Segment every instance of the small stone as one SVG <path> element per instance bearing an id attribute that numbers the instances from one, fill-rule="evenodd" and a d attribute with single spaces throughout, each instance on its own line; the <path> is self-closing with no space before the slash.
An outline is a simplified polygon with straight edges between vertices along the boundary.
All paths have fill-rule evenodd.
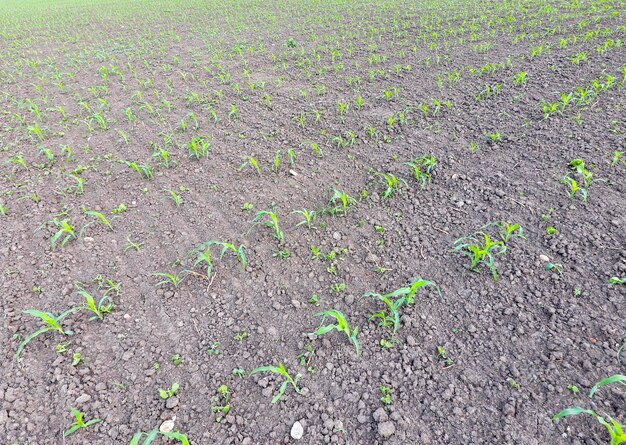
<path id="1" fill-rule="evenodd" d="M 82 395 L 76 399 L 75 403 L 78 405 L 80 405 L 88 402 L 93 398 L 88 394 L 84 394 Z"/>
<path id="2" fill-rule="evenodd" d="M 549 262 L 550 260 L 548 256 L 542 254 L 542 255 L 539 256 L 539 259 L 543 262 Z"/>
<path id="3" fill-rule="evenodd" d="M 376 422 L 384 422 L 388 420 L 388 415 L 384 408 L 380 407 L 373 413 L 373 417 Z"/>
<path id="4" fill-rule="evenodd" d="M 349 305 L 353 304 L 355 299 L 353 295 L 349 294 L 345 297 L 344 302 Z"/>
<path id="5" fill-rule="evenodd" d="M 128 320 L 132 317 L 128 314 L 124 314 L 123 318 L 126 320 Z"/>
<path id="6" fill-rule="evenodd" d="M 173 431 L 174 429 L 174 421 L 170 419 L 169 419 L 165 420 L 161 425 L 160 424 L 159 431 L 163 433 L 168 433 Z"/>
<path id="7" fill-rule="evenodd" d="M 304 431 L 302 424 L 298 421 L 296 421 L 292 426 L 290 434 L 292 438 L 296 440 L 300 440 L 303 437 Z"/>
<path id="8" fill-rule="evenodd" d="M 416 341 L 414 337 L 412 335 L 408 335 L 406 339 L 408 345 L 410 346 L 414 346 L 416 345 Z"/>
<path id="9" fill-rule="evenodd" d="M 389 421 L 385 422 L 383 422 L 378 424 L 378 434 L 383 438 L 388 438 L 392 436 L 395 432 L 395 426 L 393 422 Z"/>
<path id="10" fill-rule="evenodd" d="M 342 237 L 340 232 L 336 231 L 335 231 L 332 236 L 334 240 L 338 241 L 341 240 L 341 236 Z"/>
<path id="11" fill-rule="evenodd" d="M 364 260 L 368 263 L 376 264 L 379 262 L 379 258 L 377 256 L 370 252 L 366 257 L 366 260 Z"/>
<path id="12" fill-rule="evenodd" d="M 96 383 L 95 390 L 99 392 L 104 391 L 107 389 L 107 385 L 105 383 L 101 382 L 97 384 Z"/>
<path id="13" fill-rule="evenodd" d="M 168 409 L 172 409 L 179 405 L 179 399 L 176 397 L 169 397 L 166 401 L 166 408 Z"/>
<path id="14" fill-rule="evenodd" d="M 295 177 L 298 176 L 298 173 L 295 171 L 291 169 L 289 170 L 289 174 Z"/>

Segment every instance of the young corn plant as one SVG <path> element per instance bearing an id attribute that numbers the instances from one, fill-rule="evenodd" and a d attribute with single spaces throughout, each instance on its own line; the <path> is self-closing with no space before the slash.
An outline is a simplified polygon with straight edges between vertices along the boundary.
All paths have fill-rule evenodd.
<path id="1" fill-rule="evenodd" d="M 254 369 L 250 372 L 249 376 L 261 372 L 269 372 L 281 376 L 285 379 L 279 388 L 277 393 L 272 400 L 272 404 L 276 404 L 280 400 L 284 393 L 287 387 L 291 384 L 293 387 L 296 393 L 300 394 L 301 390 L 298 386 L 298 382 L 302 377 L 302 375 L 298 373 L 294 378 L 291 377 L 282 363 L 283 362 L 279 362 L 279 366 L 264 366 L 258 367 Z"/>
<path id="2" fill-rule="evenodd" d="M 57 331 L 64 335 L 71 335 L 72 331 L 63 329 L 61 323 L 64 318 L 73 313 L 83 309 L 83 306 L 74 307 L 64 312 L 58 316 L 55 316 L 51 313 L 35 310 L 27 310 L 23 312 L 39 319 L 44 323 L 45 326 L 26 336 L 24 340 L 20 344 L 17 349 L 15 358 L 18 363 L 22 352 L 26 345 L 32 341 L 35 338 L 40 335 L 50 331 Z"/>
<path id="3" fill-rule="evenodd" d="M 424 155 L 412 161 L 405 164 L 411 167 L 414 178 L 420 183 L 422 190 L 431 182 L 432 178 L 432 174 L 438 162 L 437 158 L 431 155 Z"/>
<path id="4" fill-rule="evenodd" d="M 97 303 L 92 295 L 82 288 L 78 288 L 77 291 L 85 300 L 82 308 L 91 312 L 95 315 L 89 319 L 92 320 L 98 319 L 102 321 L 104 316 L 112 312 L 113 308 L 113 303 L 112 299 L 106 292 L 100 299 Z"/>
<path id="5" fill-rule="evenodd" d="M 387 199 L 391 197 L 395 193 L 399 192 L 401 184 L 407 185 L 405 180 L 401 178 L 397 178 L 394 174 L 388 173 L 376 172 L 374 175 L 383 179 L 383 183 L 386 187 L 382 194 L 383 199 Z"/>
<path id="6" fill-rule="evenodd" d="M 526 239 L 525 237 L 523 228 L 518 224 L 510 224 L 505 221 L 499 221 L 492 223 L 488 224 L 483 228 L 486 228 L 492 225 L 500 229 L 499 234 L 500 238 L 505 244 L 509 242 L 512 238 L 517 238 Z"/>
<path id="7" fill-rule="evenodd" d="M 333 323 L 323 326 L 321 326 L 313 333 L 319 336 L 321 336 L 335 330 L 342 332 L 346 335 L 355 348 L 356 356 L 360 357 L 360 346 L 357 338 L 359 331 L 358 327 L 351 329 L 345 316 L 343 313 L 337 310 L 328 310 L 315 315 L 322 318 L 321 324 L 323 324 L 328 316 L 335 319 L 337 323 Z"/>
<path id="8" fill-rule="evenodd" d="M 354 198 L 342 191 L 336 189 L 332 189 L 332 194 L 330 198 L 329 203 L 331 207 L 327 209 L 327 212 L 332 215 L 339 213 L 341 213 L 345 216 L 347 216 L 348 210 L 352 209 L 356 207 L 357 202 Z"/>
<path id="9" fill-rule="evenodd" d="M 94 224 L 99 224 L 105 227 L 110 231 L 114 231 L 112 225 L 108 219 L 101 212 L 84 210 L 84 214 L 95 219 L 87 223 L 81 230 L 79 238 L 82 238 L 82 235 L 88 227 Z"/>
<path id="10" fill-rule="evenodd" d="M 138 165 L 135 161 L 129 162 L 130 161 L 125 161 L 126 165 L 139 174 L 141 178 L 150 179 L 154 178 L 153 177 L 153 172 L 151 168 L 146 164 L 144 164 Z"/>
<path id="11" fill-rule="evenodd" d="M 284 242 L 284 234 L 280 228 L 278 219 L 277 215 L 274 211 L 266 210 L 262 210 L 257 212 L 252 222 L 253 226 L 262 225 L 270 228 L 274 231 L 273 236 L 281 242 Z"/>
<path id="12" fill-rule="evenodd" d="M 189 445 L 189 441 L 187 437 L 183 434 L 179 432 L 160 432 L 156 429 L 154 429 L 147 433 L 141 432 L 137 432 L 132 438 L 129 445 L 150 445 L 154 442 L 158 435 L 161 435 L 169 439 L 175 440 L 183 445 Z M 145 435 L 145 440 L 141 441 L 144 437 Z"/>
<path id="13" fill-rule="evenodd" d="M 152 275 L 163 278 L 162 280 L 156 283 L 156 286 L 172 285 L 175 289 L 179 287 L 187 276 L 189 271 L 184 270 L 176 274 L 171 274 L 163 272 L 158 272 L 152 273 Z"/>
<path id="14" fill-rule="evenodd" d="M 308 229 L 312 229 L 315 222 L 317 218 L 317 212 L 312 210 L 303 209 L 301 210 L 297 210 L 290 212 L 293 214 L 298 214 L 302 216 L 302 220 L 296 224 L 296 228 L 305 224 Z"/>
<path id="15" fill-rule="evenodd" d="M 50 245 L 53 251 L 61 239 L 60 244 L 62 250 L 68 242 L 72 239 L 76 238 L 77 236 L 73 228 L 70 224 L 70 219 L 58 220 L 56 218 L 43 225 L 50 224 L 54 226 L 58 229 L 50 241 Z"/>
<path id="16" fill-rule="evenodd" d="M 92 425 L 102 422 L 102 419 L 96 418 L 90 420 L 86 422 L 84 420 L 84 414 L 75 408 L 71 408 L 71 413 L 75 420 L 72 424 L 70 428 L 63 433 L 64 437 L 70 436 L 80 429 L 85 429 Z"/>
<path id="17" fill-rule="evenodd" d="M 403 296 L 397 296 L 394 300 L 392 294 L 383 295 L 376 293 L 367 293 L 362 296 L 365 297 L 374 297 L 385 304 L 386 308 L 369 316 L 368 321 L 379 319 L 379 326 L 384 327 L 393 327 L 393 335 L 395 336 L 399 328 L 400 320 L 400 314 L 402 307 L 407 305 L 407 299 Z"/>
<path id="18" fill-rule="evenodd" d="M 469 257 L 471 262 L 470 269 L 476 272 L 480 272 L 479 268 L 480 264 L 486 266 L 492 273 L 494 281 L 497 281 L 498 275 L 495 265 L 495 256 L 501 254 L 505 253 L 507 249 L 503 241 L 492 241 L 488 234 L 482 232 L 478 232 L 472 235 L 466 236 L 456 240 L 453 247 L 452 252 L 458 252 L 465 256 Z"/>
<path id="19" fill-rule="evenodd" d="M 203 157 L 207 157 L 209 152 L 210 143 L 201 137 L 193 137 L 187 145 L 189 157 L 194 158 L 198 160 Z"/>
<path id="20" fill-rule="evenodd" d="M 596 419 L 600 424 L 606 428 L 610 436 L 610 445 L 618 445 L 626 443 L 626 435 L 624 432 L 625 426 L 621 425 L 617 420 L 612 417 L 605 414 L 606 418 L 600 415 L 596 411 L 589 409 L 585 409 L 579 406 L 573 408 L 569 408 L 561 411 L 552 417 L 552 420 L 557 420 L 567 416 L 573 415 L 586 414 Z M 617 383 L 626 386 L 626 375 L 621 375 L 617 374 L 602 380 L 595 385 L 590 391 L 589 397 L 592 398 L 599 388 L 608 384 Z"/>
<path id="21" fill-rule="evenodd" d="M 238 171 L 241 171 L 248 167 L 252 168 L 260 177 L 261 175 L 261 169 L 257 161 L 254 157 L 250 156 L 245 157 L 247 160 L 239 166 Z"/>

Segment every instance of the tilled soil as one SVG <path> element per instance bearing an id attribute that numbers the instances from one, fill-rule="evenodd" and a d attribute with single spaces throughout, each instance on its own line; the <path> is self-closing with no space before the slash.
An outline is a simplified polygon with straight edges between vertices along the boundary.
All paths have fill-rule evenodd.
<path id="1" fill-rule="evenodd" d="M 380 1 L 284 2 L 92 2 L 39 2 L 37 8 L 4 6 L 0 44 L 3 102 L 0 171 L 2 241 L 0 245 L 3 365 L 0 369 L 0 442 L 10 444 L 127 444 L 136 432 L 153 430 L 169 419 L 194 444 L 296 444 L 289 432 L 298 420 L 305 431 L 297 443 L 394 444 L 606 444 L 607 432 L 592 419 L 579 416 L 552 422 L 551 417 L 561 409 L 581 405 L 624 420 L 624 392 L 607 386 L 590 400 L 587 392 L 598 380 L 625 371 L 617 351 L 626 339 L 624 286 L 607 284 L 610 277 L 626 277 L 626 163 L 611 164 L 615 151 L 626 151 L 626 53 L 620 43 L 626 33 L 626 8 L 618 1 L 549 4 L 545 2 L 472 2 L 448 6 Z M 506 253 L 496 256 L 497 282 L 488 270 L 471 271 L 468 259 L 453 251 L 454 241 L 496 221 L 520 224 L 526 237 L 509 240 Z M 41 326 L 23 310 L 36 309 L 58 314 L 83 303 L 75 283 L 100 296 L 110 280 L 121 283 L 119 294 L 111 291 L 115 309 L 100 322 L 79 311 L 62 320 L 72 336 L 49 331 L 31 341 L 16 362 L 17 345 Z M 403 312 L 397 335 L 367 318 L 384 306 L 363 293 L 390 293 L 418 277 L 436 282 L 442 293 L 426 287 Z M 602 89 L 593 101 L 545 118 L 540 104 L 614 75 L 616 85 Z M 231 253 L 212 249 L 214 268 L 210 276 L 186 254 L 211 239 L 247 246 L 248 265 L 244 270 Z M 321 321 L 316 313 L 337 308 L 359 329 L 360 356 L 342 332 L 313 336 Z M 569 197 L 562 179 L 573 159 L 582 159 L 597 180 L 588 187 L 588 202 Z M 100 211 L 113 225 L 90 224 L 80 236 L 52 249 L 53 228 L 46 221 L 68 219 L 78 231 L 92 220 L 83 210 Z M 282 362 L 291 374 L 302 373 L 300 395 L 289 386 L 278 403 L 270 403 L 282 381 L 269 373 L 247 374 L 254 368 Z M 431 180 L 422 190 L 406 163 L 428 153 L 439 159 Z M 346 216 L 323 214 L 333 188 L 358 199 Z M 251 224 L 257 211 L 275 208 L 286 241 L 275 240 L 270 229 Z M 64 438 L 74 408 L 103 421 Z M 221 384 L 230 390 L 230 410 L 219 422 L 212 410 Z M 207 158 L 190 159 L 187 144 L 195 136 L 211 142 Z M 406 182 L 386 200 L 378 172 L 391 173 Z M 194 268 L 179 286 L 160 285 L 156 272 L 176 273 Z M 312 229 L 299 225 L 298 209 L 319 210 Z M 148 163 L 155 173 L 151 180 L 141 177 L 124 162 Z M 151 155 L 157 147 L 169 149 L 169 167 Z M 179 383 L 178 395 L 165 401 L 158 392 Z M 391 388 L 391 403 L 382 403 L 381 387 Z M 84 193 L 69 188 L 77 182 L 72 176 L 84 179 Z M 571 57 L 587 51 L 587 60 L 574 64 Z M 180 195 L 184 203 L 176 207 L 168 190 Z M 516 85 L 514 77 L 526 71 L 527 83 Z M 261 167 L 244 166 L 247 156 L 253 156 Z M 28 128 L 36 123 L 44 129 L 42 138 Z M 610 38 L 614 43 L 606 52 L 596 50 Z M 500 83 L 497 95 L 484 91 Z M 93 117 L 104 114 L 104 128 Z M 111 214 L 122 203 L 127 211 Z M 499 141 L 485 136 L 498 131 Z M 141 246 L 127 249 L 129 239 Z"/>

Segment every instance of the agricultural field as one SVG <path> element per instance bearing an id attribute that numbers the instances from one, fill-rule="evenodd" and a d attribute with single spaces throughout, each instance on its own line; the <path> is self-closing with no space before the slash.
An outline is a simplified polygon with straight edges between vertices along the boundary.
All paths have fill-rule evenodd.
<path id="1" fill-rule="evenodd" d="M 626 323 L 626 2 L 622 0 L 368 0 L 106 0 L 4 0 L 0 6 L 0 304 L 2 311 L 0 386 L 0 443 L 9 445 L 88 444 L 453 444 L 626 444 L 621 425 L 626 421 Z"/>

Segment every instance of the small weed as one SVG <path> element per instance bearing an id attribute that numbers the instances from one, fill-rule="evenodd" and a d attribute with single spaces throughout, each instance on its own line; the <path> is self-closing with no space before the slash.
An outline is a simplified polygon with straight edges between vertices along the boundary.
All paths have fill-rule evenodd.
<path id="1" fill-rule="evenodd" d="M 84 414 L 75 408 L 71 408 L 71 413 L 75 420 L 69 429 L 64 432 L 62 436 L 67 437 L 73 434 L 78 430 L 87 428 L 92 425 L 102 422 L 102 419 L 96 418 L 90 420 L 86 422 L 84 420 Z"/>
<path id="2" fill-rule="evenodd" d="M 160 388 L 159 390 L 159 394 L 160 398 L 166 400 L 171 397 L 174 397 L 178 392 L 179 388 L 179 384 L 177 383 L 173 383 L 169 390 L 164 389 Z"/>
<path id="3" fill-rule="evenodd" d="M 379 384 L 379 389 L 381 397 L 380 400 L 383 405 L 385 408 L 389 407 L 392 403 L 392 388 L 388 386 L 380 385 Z"/>
<path id="4" fill-rule="evenodd" d="M 453 365 L 454 363 L 447 355 L 447 353 L 444 348 L 443 346 L 437 346 L 437 352 L 439 360 L 444 363 L 445 367 L 449 367 Z"/>
<path id="5" fill-rule="evenodd" d="M 223 417 L 227 415 L 230 411 L 230 404 L 229 404 L 231 396 L 228 387 L 225 385 L 221 385 L 217 390 L 217 395 L 213 397 L 211 405 L 211 410 L 214 415 L 215 413 L 215 420 L 218 424 L 222 421 Z"/>

